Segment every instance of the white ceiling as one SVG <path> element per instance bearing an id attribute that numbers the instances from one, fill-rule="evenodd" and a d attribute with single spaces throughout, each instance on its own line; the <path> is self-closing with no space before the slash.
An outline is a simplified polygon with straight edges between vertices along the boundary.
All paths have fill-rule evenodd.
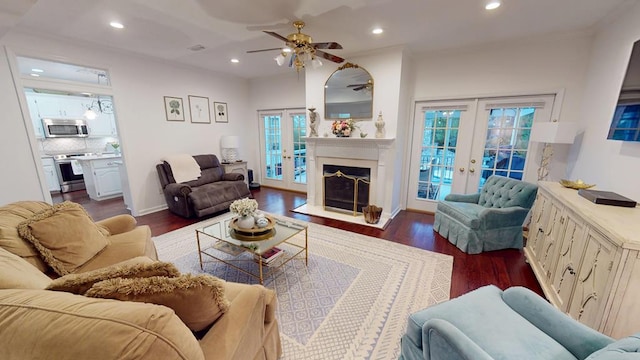
<path id="1" fill-rule="evenodd" d="M 13 29 L 44 34 L 152 56 L 190 65 L 249 78 L 271 75 L 292 70 L 285 67 L 279 68 L 273 60 L 278 51 L 247 54 L 247 50 L 280 47 L 283 42 L 260 31 L 268 28 L 284 36 L 295 31 L 290 21 L 301 18 L 307 24 L 303 32 L 313 37 L 314 42 L 336 41 L 345 49 L 326 51 L 345 58 L 381 48 L 403 45 L 416 53 L 479 45 L 553 33 L 589 30 L 621 4 L 631 0 L 502 0 L 503 5 L 492 12 L 484 10 L 485 0 L 39 0 L 1 0 L 0 5 L 0 37 Z M 116 30 L 107 25 L 114 20 L 122 22 L 126 29 Z M 377 37 L 369 32 L 376 26 L 380 26 L 386 31 Z M 203 45 L 206 49 L 196 52 L 187 49 L 195 45 Z M 230 64 L 230 58 L 239 58 L 240 64 Z"/>

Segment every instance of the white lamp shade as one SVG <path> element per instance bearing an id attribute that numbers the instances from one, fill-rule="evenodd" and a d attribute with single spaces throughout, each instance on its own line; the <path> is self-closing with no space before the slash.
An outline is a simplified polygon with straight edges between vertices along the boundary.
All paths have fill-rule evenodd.
<path id="1" fill-rule="evenodd" d="M 573 144 L 577 131 L 577 124 L 573 122 L 538 122 L 533 124 L 530 135 L 530 141 L 537 142 L 559 144 Z"/>
<path id="2" fill-rule="evenodd" d="M 237 149 L 239 146 L 239 140 L 238 136 L 222 136 L 221 139 L 220 144 L 221 148 L 233 148 Z"/>

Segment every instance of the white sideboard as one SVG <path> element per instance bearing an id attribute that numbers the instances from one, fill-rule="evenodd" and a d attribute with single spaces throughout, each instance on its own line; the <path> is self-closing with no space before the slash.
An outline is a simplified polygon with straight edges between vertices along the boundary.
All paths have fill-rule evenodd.
<path id="1" fill-rule="evenodd" d="M 630 208 L 595 204 L 580 196 L 576 190 L 565 188 L 555 182 L 538 182 L 539 189 L 532 213 L 528 240 L 524 252 L 548 300 L 558 308 L 584 324 L 615 338 L 620 338 L 640 331 L 640 207 Z"/>

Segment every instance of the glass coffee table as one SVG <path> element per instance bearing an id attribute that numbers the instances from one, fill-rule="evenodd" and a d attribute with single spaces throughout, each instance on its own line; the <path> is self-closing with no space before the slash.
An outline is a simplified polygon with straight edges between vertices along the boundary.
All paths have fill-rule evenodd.
<path id="1" fill-rule="evenodd" d="M 230 215 L 215 222 L 196 229 L 196 236 L 201 270 L 204 264 L 203 255 L 212 258 L 247 274 L 259 280 L 260 284 L 264 284 L 264 278 L 269 276 L 291 260 L 304 253 L 305 266 L 308 264 L 308 237 L 307 226 L 285 219 L 278 218 L 272 215 L 267 215 L 273 222 L 272 231 L 254 237 L 236 233 L 231 226 L 234 216 Z M 276 252 L 281 249 L 281 254 L 269 259 L 263 259 L 268 254 Z M 295 236 L 304 232 L 304 236 Z"/>

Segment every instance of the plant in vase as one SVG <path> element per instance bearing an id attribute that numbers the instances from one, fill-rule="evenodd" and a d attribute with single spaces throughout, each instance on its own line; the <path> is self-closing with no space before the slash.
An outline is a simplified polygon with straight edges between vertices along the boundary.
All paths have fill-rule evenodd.
<path id="1" fill-rule="evenodd" d="M 258 204 L 255 199 L 243 198 L 235 201 L 231 203 L 229 208 L 231 212 L 238 215 L 238 219 L 236 223 L 238 227 L 248 229 L 253 228 L 255 221 L 253 214 L 258 209 Z"/>
<path id="2" fill-rule="evenodd" d="M 346 119 L 348 120 L 337 121 L 339 120 L 334 121 L 331 126 L 332 133 L 338 137 L 350 137 L 352 132 L 357 128 L 354 119 Z"/>

